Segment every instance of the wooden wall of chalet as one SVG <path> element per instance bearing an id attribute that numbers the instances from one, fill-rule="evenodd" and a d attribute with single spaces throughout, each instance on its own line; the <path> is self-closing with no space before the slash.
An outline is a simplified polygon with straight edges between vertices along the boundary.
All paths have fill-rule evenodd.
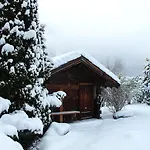
<path id="1" fill-rule="evenodd" d="M 88 118 L 96 116 L 96 114 L 98 110 L 96 110 L 97 106 L 96 105 L 96 88 L 100 86 L 111 86 L 112 82 L 106 79 L 106 77 L 104 78 L 103 74 L 98 74 L 97 72 L 87 65 L 80 63 L 80 64 L 73 66 L 70 68 L 66 69 L 62 69 L 62 70 L 57 72 L 57 71 L 52 72 L 51 78 L 46 82 L 46 86 L 49 90 L 51 92 L 61 90 L 67 93 L 67 97 L 63 100 L 63 107 L 60 107 L 61 111 L 74 111 L 72 110 L 80 111 L 80 119 Z M 64 119 L 66 122 L 69 121 L 68 116 L 64 116 Z"/>

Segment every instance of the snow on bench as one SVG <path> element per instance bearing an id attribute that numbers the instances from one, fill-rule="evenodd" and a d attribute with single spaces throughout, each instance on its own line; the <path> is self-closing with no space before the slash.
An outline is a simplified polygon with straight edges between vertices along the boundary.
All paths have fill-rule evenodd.
<path id="1" fill-rule="evenodd" d="M 80 111 L 62 111 L 60 112 L 53 112 L 49 115 L 54 116 L 59 116 L 60 118 L 59 119 L 61 120 L 59 120 L 61 123 L 65 121 L 64 120 L 63 115 L 73 115 L 75 118 L 77 114 L 80 114 Z"/>
<path id="2" fill-rule="evenodd" d="M 69 114 L 67 115 L 72 114 L 79 114 L 81 112 L 79 111 L 64 111 L 60 112 L 53 112 L 49 115 L 66 115 Z"/>

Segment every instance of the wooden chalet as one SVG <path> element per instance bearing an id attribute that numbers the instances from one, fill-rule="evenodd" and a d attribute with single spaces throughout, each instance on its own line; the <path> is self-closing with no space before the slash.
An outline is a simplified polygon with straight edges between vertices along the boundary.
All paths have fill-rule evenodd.
<path id="1" fill-rule="evenodd" d="M 66 54 L 59 56 L 53 58 L 54 63 L 54 67 L 52 70 L 50 79 L 45 83 L 47 87 L 50 92 L 54 92 L 60 90 L 64 91 L 67 95 L 65 99 L 63 100 L 62 105 L 60 108 L 53 108 L 52 111 L 51 116 L 54 121 L 65 122 L 69 122 L 71 121 L 96 117 L 94 118 L 99 118 L 99 106 L 97 102 L 97 97 L 99 92 L 99 88 L 102 86 L 107 87 L 117 87 L 121 84 L 119 84 L 119 79 L 111 72 L 90 55 L 86 53 L 75 52 L 71 52 Z"/>

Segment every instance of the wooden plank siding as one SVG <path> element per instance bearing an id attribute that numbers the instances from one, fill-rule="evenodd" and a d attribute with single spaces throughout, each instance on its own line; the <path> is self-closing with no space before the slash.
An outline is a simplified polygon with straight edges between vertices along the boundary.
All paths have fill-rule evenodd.
<path id="1" fill-rule="evenodd" d="M 93 100 L 94 102 L 93 95 L 93 86 L 89 85 L 81 85 L 80 88 L 80 110 L 81 114 L 80 117 L 81 119 L 88 118 L 92 118 L 93 116 Z"/>
<path id="2" fill-rule="evenodd" d="M 66 84 L 46 84 L 47 89 L 50 90 L 70 90 L 68 89 L 73 90 L 78 90 L 79 89 L 79 85 L 72 85 L 68 84 L 70 85 Z"/>
<path id="3" fill-rule="evenodd" d="M 50 92 L 50 93 L 61 90 L 65 92 L 66 92 L 67 96 L 65 98 L 62 102 L 62 106 L 59 108 L 54 108 L 54 112 L 52 112 L 52 118 L 56 121 L 65 122 L 69 122 L 78 119 L 83 119 L 95 117 L 99 118 L 98 114 L 99 112 L 99 107 L 96 101 L 97 96 L 98 94 L 97 89 L 101 86 L 108 87 L 106 86 L 113 87 L 117 87 L 120 85 L 115 80 L 100 69 L 87 59 L 82 56 L 78 58 L 73 60 L 72 60 L 65 64 L 52 70 L 51 72 L 51 76 L 45 83 L 45 85 Z M 79 115 L 72 115 L 72 114 L 76 112 L 80 112 Z M 66 112 L 72 112 L 72 113 L 64 113 Z"/>

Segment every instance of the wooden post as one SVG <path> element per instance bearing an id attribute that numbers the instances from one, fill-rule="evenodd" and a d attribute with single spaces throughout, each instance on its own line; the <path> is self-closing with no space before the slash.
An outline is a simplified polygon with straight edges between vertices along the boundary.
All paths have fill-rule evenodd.
<path id="1" fill-rule="evenodd" d="M 63 114 L 61 114 L 60 117 L 60 123 L 64 122 L 63 121 Z M 63 110 L 63 103 L 62 106 L 60 108 L 60 112 L 64 111 Z"/>

